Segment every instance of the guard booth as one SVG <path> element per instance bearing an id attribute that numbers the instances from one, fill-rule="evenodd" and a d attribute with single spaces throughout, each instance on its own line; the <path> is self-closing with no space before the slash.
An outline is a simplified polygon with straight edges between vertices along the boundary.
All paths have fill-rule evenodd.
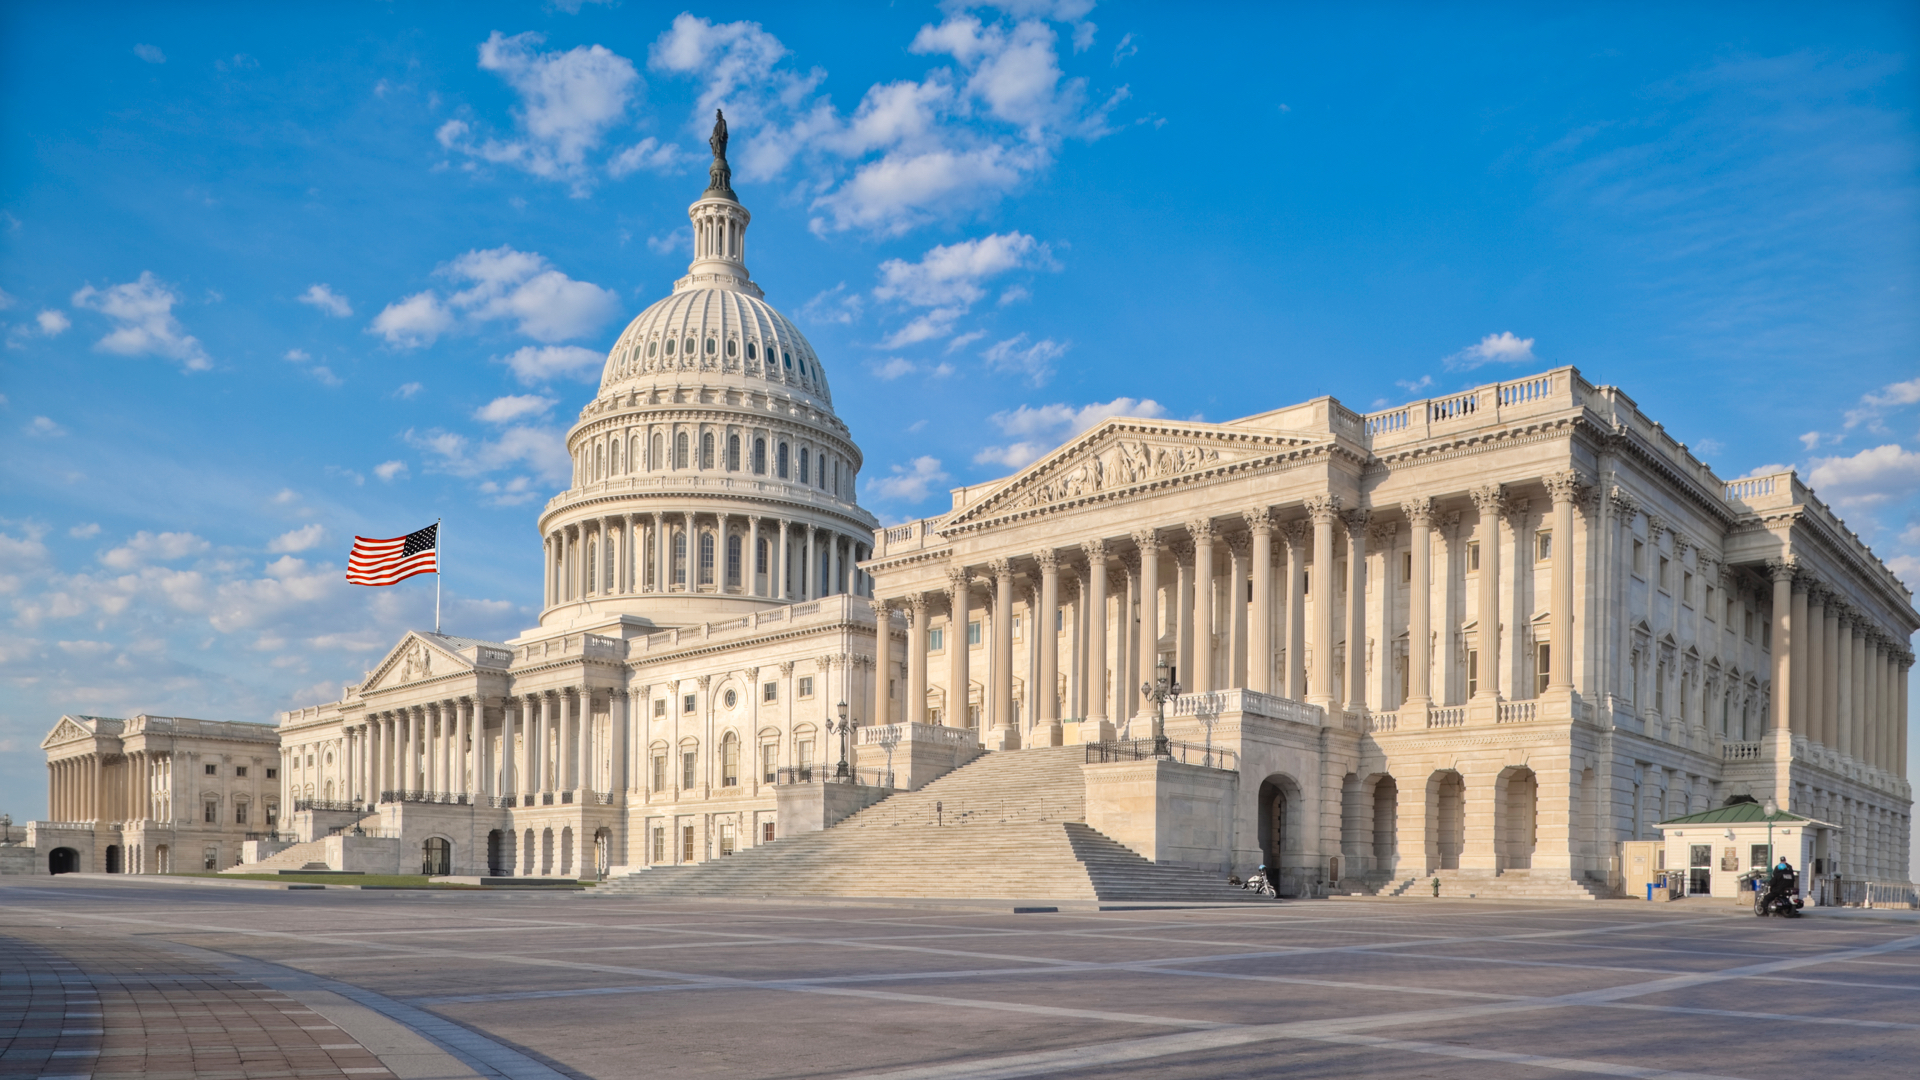
<path id="1" fill-rule="evenodd" d="M 1664 844 L 1659 841 L 1626 841 L 1621 844 L 1621 862 L 1622 888 L 1625 895 L 1632 898 L 1645 898 L 1648 894 L 1648 886 L 1661 881 L 1666 866 Z"/>
<path id="2" fill-rule="evenodd" d="M 1813 859 L 1829 850 L 1838 826 L 1779 809 L 1770 802 L 1763 804 L 1748 796 L 1735 796 L 1722 807 L 1661 822 L 1656 826 L 1664 837 L 1661 849 L 1666 868 L 1685 872 L 1687 896 L 1703 895 L 1743 901 L 1752 899 L 1743 889 L 1740 878 L 1751 870 L 1766 873 L 1777 860 L 1784 856 L 1798 873 L 1803 895 L 1817 872 Z"/>

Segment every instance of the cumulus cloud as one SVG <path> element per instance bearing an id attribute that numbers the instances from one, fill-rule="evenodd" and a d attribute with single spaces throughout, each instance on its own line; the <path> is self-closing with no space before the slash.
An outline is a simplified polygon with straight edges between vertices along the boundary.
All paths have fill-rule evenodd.
<path id="1" fill-rule="evenodd" d="M 869 366 L 875 377 L 883 381 L 891 381 L 910 374 L 921 373 L 934 378 L 943 378 L 954 373 L 954 368 L 946 363 L 918 363 L 899 357 L 893 357 Z"/>
<path id="2" fill-rule="evenodd" d="M 368 330 L 402 349 L 428 345 L 463 319 L 469 326 L 494 321 L 512 322 L 514 331 L 540 342 L 554 342 L 591 333 L 619 313 L 618 294 L 587 282 L 575 280 L 551 266 L 543 256 L 503 246 L 495 249 L 469 251 L 436 269 L 435 274 L 466 285 L 444 298 L 429 289 L 390 304 L 377 315 Z"/>
<path id="3" fill-rule="evenodd" d="M 473 413 L 476 419 L 492 423 L 507 423 L 526 416 L 543 414 L 556 403 L 556 399 L 534 395 L 513 395 L 496 398 Z"/>
<path id="4" fill-rule="evenodd" d="M 928 495 L 933 486 L 949 479 L 948 474 L 942 471 L 940 459 L 929 456 L 920 456 L 905 465 L 892 465 L 888 474 L 871 478 L 867 485 L 869 493 L 885 499 L 911 503 L 918 502 Z"/>
<path id="5" fill-rule="evenodd" d="M 274 553 L 297 553 L 317 546 L 326 537 L 326 530 L 322 525 L 315 523 L 282 534 L 268 543 L 267 551 Z"/>
<path id="6" fill-rule="evenodd" d="M 612 155 L 607 164 L 608 174 L 615 178 L 620 178 L 637 171 L 667 173 L 678 172 L 692 162 L 692 157 L 677 144 L 660 142 L 657 138 L 650 136 Z"/>
<path id="7" fill-rule="evenodd" d="M 85 523 L 71 527 L 68 531 L 68 535 L 77 539 L 90 539 L 101 532 L 101 526 L 96 523 Z"/>
<path id="8" fill-rule="evenodd" d="M 310 305 L 333 317 L 343 318 L 351 316 L 352 311 L 348 298 L 333 291 L 327 284 L 317 283 L 312 285 L 298 298 L 299 302 Z"/>
<path id="9" fill-rule="evenodd" d="M 1024 331 L 1012 338 L 999 341 L 981 354 L 991 369 L 1021 374 L 1034 386 L 1043 386 L 1053 373 L 1053 363 L 1068 351 L 1070 345 L 1047 338 L 1032 342 Z"/>
<path id="10" fill-rule="evenodd" d="M 1154 400 L 1119 397 L 1110 401 L 1078 406 L 1062 403 L 1034 407 L 1025 405 L 991 415 L 989 422 L 1016 441 L 984 448 L 973 457 L 976 464 L 994 464 L 1011 469 L 1023 468 L 1066 441 L 1108 419 L 1119 416 L 1149 418 L 1166 416 L 1166 409 Z"/>
<path id="11" fill-rule="evenodd" d="M 188 532 L 163 532 L 157 534 L 141 531 L 121 546 L 109 550 L 99 555 L 99 561 L 112 568 L 125 570 L 156 562 L 170 562 L 206 552 L 211 546 L 205 539 Z"/>
<path id="12" fill-rule="evenodd" d="M 644 86 L 633 62 L 600 45 L 581 46 L 565 51 L 539 51 L 546 37 L 533 31 L 507 37 L 496 30 L 479 47 L 479 69 L 499 75 L 519 97 L 513 112 L 516 136 L 477 138 L 476 126 L 462 119 L 449 120 L 435 134 L 441 146 L 479 161 L 510 166 L 543 178 L 569 183 L 573 194 L 582 197 L 591 190 L 594 169 L 588 158 L 601 146 L 610 130 L 625 120 L 628 107 Z M 658 147 L 641 153 L 640 158 L 659 157 Z M 623 167 L 626 172 L 641 166 L 629 160 Z"/>
<path id="13" fill-rule="evenodd" d="M 703 136 L 716 107 L 725 107 L 736 141 L 731 155 L 742 180 L 770 181 L 797 170 L 814 197 L 812 226 L 818 233 L 855 229 L 895 235 L 930 221 L 984 208 L 1050 164 L 1054 150 L 1064 138 L 1098 138 L 1108 131 L 1106 116 L 1126 95 L 1123 87 L 1098 106 L 1088 106 L 1086 80 L 1063 75 L 1053 22 L 1075 22 L 1075 48 L 1090 44 L 1094 27 L 1049 6 L 1018 5 L 988 22 L 966 11 L 920 29 L 908 47 L 915 54 L 943 59 L 921 77 L 871 85 L 851 113 L 844 113 L 818 91 L 827 74 L 819 68 L 798 70 L 785 46 L 757 22 L 718 23 L 683 13 L 649 50 L 649 66 L 659 72 L 698 79 L 702 84 L 688 130 Z"/>
<path id="14" fill-rule="evenodd" d="M 1920 452 L 1910 451 L 1897 444 L 1887 444 L 1846 456 L 1836 456 L 1814 459 L 1807 481 L 1819 490 L 1821 497 L 1843 505 L 1870 506 L 1908 497 L 1920 489 Z"/>
<path id="15" fill-rule="evenodd" d="M 561 429 L 513 423 L 491 439 L 474 439 L 459 433 L 436 429 L 423 433 L 408 431 L 406 441 L 429 455 L 435 470 L 466 478 L 481 478 L 498 472 L 523 471 L 550 484 L 561 485 L 569 481 L 572 465 Z M 496 487 L 511 482 L 488 479 Z"/>
<path id="16" fill-rule="evenodd" d="M 376 476 L 383 481 L 390 482 L 398 478 L 404 478 L 408 473 L 408 465 L 402 460 L 389 460 L 374 467 L 373 471 Z"/>
<path id="17" fill-rule="evenodd" d="M 915 263 L 896 258 L 882 263 L 879 268 L 880 283 L 872 292 L 876 300 L 926 310 L 886 339 L 887 348 L 949 335 L 953 322 L 985 296 L 984 281 L 1022 267 L 1054 267 L 1048 247 L 1029 235 L 1015 231 L 931 248 Z"/>
<path id="18" fill-rule="evenodd" d="M 526 346 L 502 359 L 524 385 L 538 385 L 557 378 L 565 378 L 591 382 L 597 380 L 605 360 L 604 354 L 577 346 Z"/>
<path id="19" fill-rule="evenodd" d="M 1443 365 L 1450 371 L 1470 370 L 1489 363 L 1533 363 L 1536 359 L 1532 351 L 1535 339 L 1531 338 L 1520 339 L 1507 330 L 1499 333 L 1486 335 L 1481 341 L 1443 358 Z"/>
<path id="20" fill-rule="evenodd" d="M 51 418 L 44 416 L 36 416 L 22 429 L 25 434 L 38 437 L 60 437 L 66 435 L 66 430 Z"/>
<path id="21" fill-rule="evenodd" d="M 1893 383 L 1863 396 L 1858 405 L 1845 413 L 1844 426 L 1850 430 L 1863 424 L 1876 433 L 1883 433 L 1887 430 L 1882 420 L 1887 412 L 1920 403 L 1920 377 L 1910 380 Z"/>
<path id="22" fill-rule="evenodd" d="M 134 46 L 132 52 L 140 59 L 151 64 L 162 64 L 166 62 L 166 57 L 161 49 L 150 44 L 141 43 Z"/>
<path id="23" fill-rule="evenodd" d="M 56 336 L 68 329 L 71 325 L 69 318 L 57 310 L 47 309 L 38 313 L 36 317 L 36 324 L 41 334 L 49 337 Z"/>
<path id="24" fill-rule="evenodd" d="M 102 313 L 113 325 L 109 333 L 95 344 L 97 350 L 130 356 L 156 355 L 179 361 L 190 371 L 208 370 L 213 366 L 197 338 L 186 333 L 171 309 L 179 301 L 177 295 L 147 270 L 137 280 L 100 289 L 87 285 L 72 295 L 71 302 L 74 308 Z"/>

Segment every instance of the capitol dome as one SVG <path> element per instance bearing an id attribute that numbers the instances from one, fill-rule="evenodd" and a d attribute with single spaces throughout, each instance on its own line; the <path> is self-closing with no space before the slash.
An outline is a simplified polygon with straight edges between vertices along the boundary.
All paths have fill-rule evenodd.
<path id="1" fill-rule="evenodd" d="M 723 118 L 715 126 L 709 188 L 688 209 L 693 228 L 693 261 L 670 293 L 630 322 L 609 351 L 598 393 L 566 436 L 574 467 L 571 487 L 547 503 L 540 516 L 546 571 L 542 626 L 687 626 L 766 607 L 844 593 L 870 596 L 870 582 L 855 564 L 867 557 L 877 521 L 855 501 L 862 454 L 832 407 L 830 390 L 818 355 L 793 323 L 768 303 L 744 264 L 749 214 L 731 189 Z"/>

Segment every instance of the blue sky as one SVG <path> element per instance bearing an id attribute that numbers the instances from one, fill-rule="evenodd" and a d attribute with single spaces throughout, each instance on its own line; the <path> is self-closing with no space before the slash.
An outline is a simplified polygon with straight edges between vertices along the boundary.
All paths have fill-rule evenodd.
<path id="1" fill-rule="evenodd" d="M 409 627 L 431 624 L 431 579 L 373 592 L 340 580 L 351 535 L 390 535 L 445 518 L 449 630 L 501 638 L 533 623 L 538 596 L 537 506 L 565 482 L 563 436 L 619 327 L 668 290 L 688 259 L 685 207 L 702 189 L 712 107 L 729 112 L 737 190 L 754 215 L 748 261 L 772 302 L 798 321 L 826 362 L 840 411 L 867 454 L 861 500 L 887 521 L 940 511 L 950 486 L 1003 474 L 1096 419 L 1119 411 L 1224 420 L 1329 392 L 1361 410 L 1563 363 L 1622 388 L 1726 476 L 1795 464 L 1907 581 L 1920 580 L 1920 223 L 1911 5 L 1514 6 L 1254 6 L 1217 8 L 1021 1 L 1005 6 L 324 5 L 305 12 L 230 6 L 12 4 L 0 16 L 0 604 L 0 811 L 45 813 L 38 741 L 61 711 L 269 720 L 273 710 L 333 698 Z"/>

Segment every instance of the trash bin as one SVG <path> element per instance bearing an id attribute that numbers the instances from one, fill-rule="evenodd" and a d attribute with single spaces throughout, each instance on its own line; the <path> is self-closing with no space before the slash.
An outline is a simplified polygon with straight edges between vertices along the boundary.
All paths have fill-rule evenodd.
<path id="1" fill-rule="evenodd" d="M 1655 889 L 1660 885 L 1655 882 L 1649 882 L 1646 887 L 1647 891 L 1646 900 L 1649 902 L 1653 901 Z"/>

